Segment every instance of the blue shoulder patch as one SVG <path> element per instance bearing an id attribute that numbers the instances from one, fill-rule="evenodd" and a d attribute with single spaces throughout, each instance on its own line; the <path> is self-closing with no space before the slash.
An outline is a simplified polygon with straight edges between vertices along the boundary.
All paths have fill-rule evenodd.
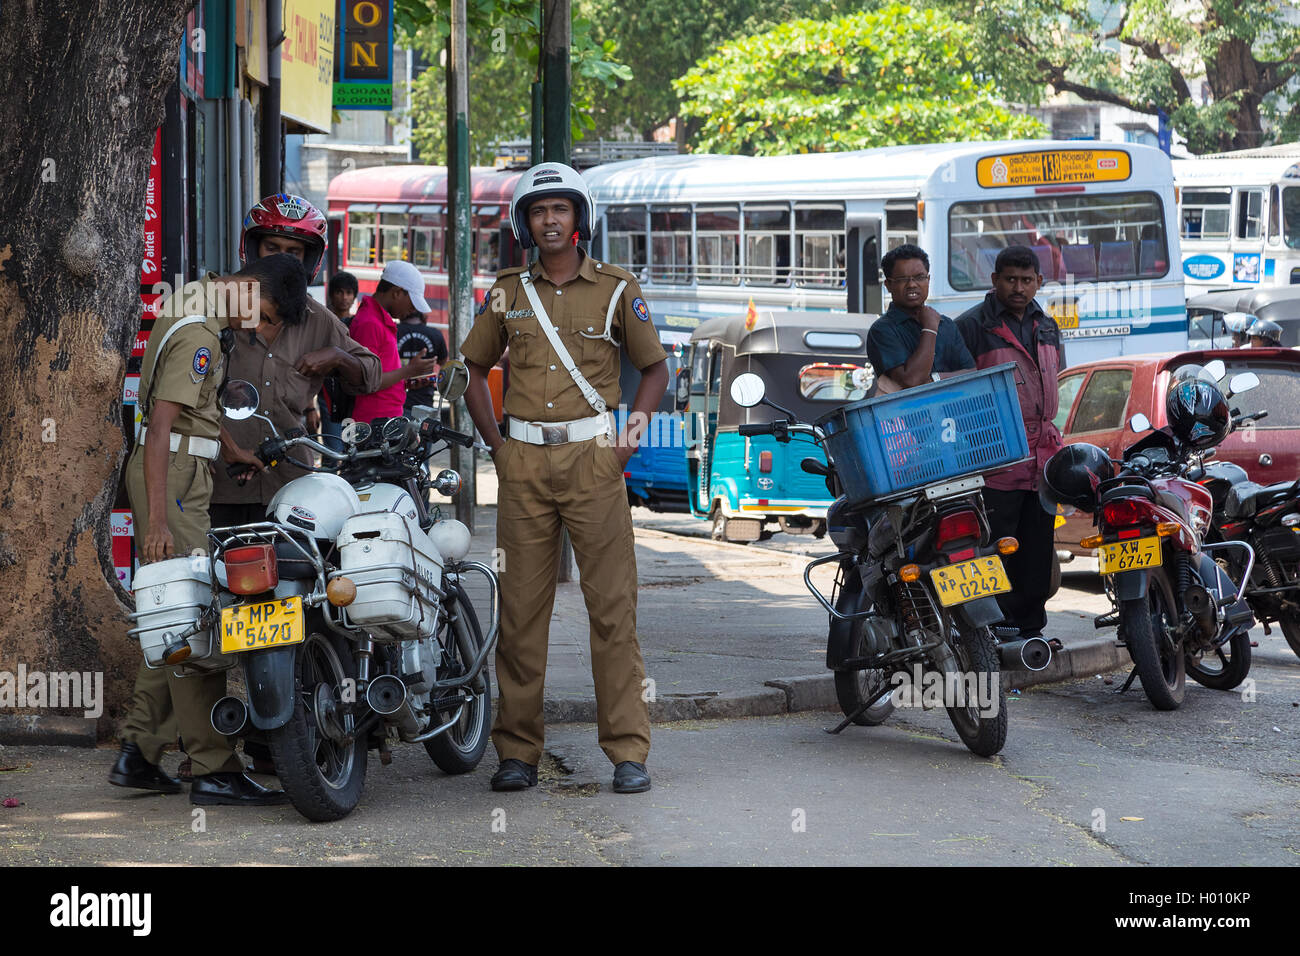
<path id="1" fill-rule="evenodd" d="M 632 306 L 633 310 L 641 321 L 647 321 L 650 317 L 648 306 L 642 298 L 638 297 L 634 299 Z"/>
<path id="2" fill-rule="evenodd" d="M 486 310 L 488 306 L 489 298 L 488 296 L 485 296 L 482 302 L 477 310 L 476 315 L 482 315 Z"/>
<path id="3" fill-rule="evenodd" d="M 203 347 L 196 350 L 193 360 L 193 368 L 195 373 L 199 375 L 205 375 L 209 368 L 211 360 L 211 354 L 209 348 Z"/>

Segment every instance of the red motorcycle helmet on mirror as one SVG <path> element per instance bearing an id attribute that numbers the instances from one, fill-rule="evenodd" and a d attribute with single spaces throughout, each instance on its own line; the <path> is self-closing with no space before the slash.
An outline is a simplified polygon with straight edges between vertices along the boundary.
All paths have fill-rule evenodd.
<path id="1" fill-rule="evenodd" d="M 1054 454 L 1045 464 L 1039 485 L 1039 498 L 1041 506 L 1050 514 L 1068 516 L 1076 510 L 1091 514 L 1096 506 L 1098 485 L 1114 476 L 1114 466 L 1106 451 L 1095 445 L 1081 442 L 1067 445 Z"/>
<path id="2" fill-rule="evenodd" d="M 326 249 L 328 226 L 325 216 L 313 205 L 301 197 L 285 193 L 278 193 L 262 199 L 252 207 L 244 218 L 239 250 L 241 264 L 246 264 L 252 252 L 257 253 L 257 244 L 263 236 L 278 236 L 303 242 L 306 247 L 304 265 L 310 280 L 314 280 L 319 270 Z M 251 250 L 247 244 L 252 241 Z"/>
<path id="3" fill-rule="evenodd" d="M 1217 386 L 1201 378 L 1188 378 L 1173 382 L 1166 397 L 1166 411 L 1171 431 L 1178 438 L 1198 451 L 1218 445 L 1230 432 L 1231 417 L 1228 403 Z"/>

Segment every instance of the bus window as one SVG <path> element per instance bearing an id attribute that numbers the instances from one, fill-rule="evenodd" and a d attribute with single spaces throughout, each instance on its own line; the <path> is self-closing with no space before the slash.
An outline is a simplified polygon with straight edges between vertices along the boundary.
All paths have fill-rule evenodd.
<path id="1" fill-rule="evenodd" d="M 380 251 L 381 257 L 379 261 L 384 262 L 407 259 L 406 241 L 407 217 L 406 213 L 381 213 L 379 230 L 380 234 Z"/>
<path id="2" fill-rule="evenodd" d="M 1300 249 L 1300 187 L 1294 186 L 1289 186 L 1282 189 L 1282 234 L 1285 245 L 1289 248 Z M 1293 274 L 1292 284 L 1296 281 Z"/>
<path id="3" fill-rule="evenodd" d="M 739 283 L 740 210 L 738 206 L 706 207 L 702 206 L 695 209 L 696 237 L 696 269 L 699 282 L 734 285 Z"/>
<path id="4" fill-rule="evenodd" d="M 499 206 L 478 206 L 473 209 L 474 221 L 475 273 L 482 275 L 495 275 L 499 269 L 501 211 Z"/>
<path id="5" fill-rule="evenodd" d="M 347 225 L 348 244 L 347 249 L 347 264 L 352 265 L 368 265 L 375 263 L 375 231 L 376 213 L 349 213 Z"/>
<path id="6" fill-rule="evenodd" d="M 1184 189 L 1182 193 L 1181 214 L 1181 238 L 1186 239 L 1225 239 L 1229 237 L 1230 196 L 1231 190 L 1227 188 L 1217 189 Z"/>
<path id="7" fill-rule="evenodd" d="M 744 213 L 744 231 L 745 253 L 744 273 L 747 283 L 763 285 L 788 285 L 790 262 L 790 210 L 788 206 L 770 207 L 745 206 Z"/>
<path id="8" fill-rule="evenodd" d="M 915 202 L 909 202 L 906 207 L 894 207 L 886 206 L 885 213 L 886 251 L 891 250 L 903 244 L 919 244 L 918 220 Z"/>
<path id="9" fill-rule="evenodd" d="M 1080 195 L 1038 196 L 1007 200 L 955 203 L 950 210 L 949 278 L 955 291 L 988 289 L 997 253 L 1010 245 L 1025 245 L 1036 251 L 1044 278 L 1060 278 L 1120 280 L 1163 276 L 1169 268 L 1162 204 L 1154 192 Z"/>
<path id="10" fill-rule="evenodd" d="M 815 206 L 795 206 L 795 221 L 797 259 L 794 273 L 796 285 L 838 288 L 844 285 L 845 268 L 844 251 L 845 221 L 843 207 Z"/>
<path id="11" fill-rule="evenodd" d="M 851 402 L 865 398 L 869 386 L 868 377 L 863 375 L 865 371 L 860 365 L 815 363 L 803 367 L 797 374 L 801 396 L 808 401 Z"/>
<path id="12" fill-rule="evenodd" d="M 692 279 L 691 230 L 691 211 L 689 207 L 651 209 L 650 281 L 677 284 L 690 284 Z"/>
<path id="13" fill-rule="evenodd" d="M 647 280 L 647 249 L 646 208 L 642 206 L 624 206 L 607 209 L 606 216 L 607 255 L 610 262 L 628 270 L 641 281 Z"/>
<path id="14" fill-rule="evenodd" d="M 1263 189 L 1240 189 L 1237 194 L 1237 221 L 1236 234 L 1238 239 L 1257 239 L 1263 237 L 1263 221 L 1262 217 Z"/>
<path id="15" fill-rule="evenodd" d="M 443 259 L 444 241 L 444 214 L 438 213 L 413 214 L 411 218 L 411 229 L 412 261 L 417 267 L 435 271 L 442 271 L 444 267 Z"/>

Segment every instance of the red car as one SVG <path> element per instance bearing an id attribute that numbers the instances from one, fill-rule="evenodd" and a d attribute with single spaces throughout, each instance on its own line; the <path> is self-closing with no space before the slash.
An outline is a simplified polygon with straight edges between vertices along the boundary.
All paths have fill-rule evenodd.
<path id="1" fill-rule="evenodd" d="M 1255 483 L 1270 484 L 1300 476 L 1300 350 L 1280 349 L 1222 349 L 1172 354 L 1121 356 L 1073 366 L 1061 371 L 1058 378 L 1060 407 L 1055 421 L 1066 443 L 1089 442 L 1106 450 L 1114 460 L 1139 437 L 1128 428 L 1130 418 L 1141 411 L 1157 429 L 1167 424 L 1164 399 L 1172 371 L 1187 364 L 1203 364 L 1221 358 L 1227 369 L 1225 380 L 1248 369 L 1259 375 L 1260 386 L 1231 399 L 1230 406 L 1246 415 L 1267 408 L 1269 416 L 1228 436 L 1218 448 L 1217 458 L 1241 465 Z M 1055 531 L 1058 554 L 1067 562 L 1078 556 L 1092 556 L 1092 552 L 1079 546 L 1080 539 L 1092 533 L 1091 515 L 1076 514 Z"/>

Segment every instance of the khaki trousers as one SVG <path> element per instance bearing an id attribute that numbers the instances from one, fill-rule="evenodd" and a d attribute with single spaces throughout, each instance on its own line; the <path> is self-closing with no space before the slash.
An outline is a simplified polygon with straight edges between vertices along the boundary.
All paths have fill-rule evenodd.
<path id="1" fill-rule="evenodd" d="M 544 743 L 543 698 L 550 620 L 554 602 L 562 527 L 568 530 L 577 561 L 590 624 L 590 641 L 600 746 L 612 763 L 647 760 L 650 742 L 649 711 L 643 696 L 644 667 L 636 635 L 637 577 L 631 519 L 620 462 L 613 448 L 593 440 L 545 447 L 511 439 L 496 456 L 499 480 L 497 541 L 502 553 L 502 620 L 495 662 L 500 700 L 492 737 L 500 759 L 517 759 L 537 765 Z"/>
<path id="2" fill-rule="evenodd" d="M 178 729 L 196 776 L 216 772 L 237 772 L 243 769 L 230 741 L 211 726 L 210 713 L 214 704 L 226 693 L 226 673 L 192 677 L 175 677 L 172 667 L 150 668 L 142 662 L 137 677 L 130 711 L 120 738 L 137 744 L 146 760 L 158 765 L 164 748 L 175 742 Z M 208 507 L 212 489 L 212 478 L 208 462 L 185 453 L 171 453 L 167 476 L 167 524 L 174 538 L 174 554 L 179 556 L 198 551 L 207 554 Z M 127 463 L 126 486 L 134 517 L 134 533 L 139 541 L 147 533 L 150 519 L 143 470 L 143 449 L 138 445 Z"/>

